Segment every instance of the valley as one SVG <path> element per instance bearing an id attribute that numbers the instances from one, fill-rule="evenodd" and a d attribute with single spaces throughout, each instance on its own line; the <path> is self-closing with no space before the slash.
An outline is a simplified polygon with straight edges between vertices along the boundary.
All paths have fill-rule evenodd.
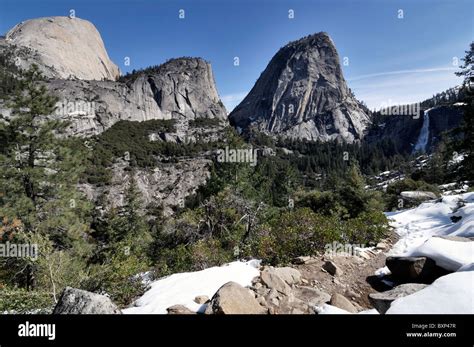
<path id="1" fill-rule="evenodd" d="M 232 111 L 225 107 L 215 82 L 213 67 L 204 57 L 180 57 L 125 73 L 110 59 L 98 29 L 88 20 L 61 16 L 32 19 L 17 24 L 0 41 L 0 166 L 0 239 L 20 243 L 30 243 L 40 247 L 37 259 L 0 257 L 0 312 L 6 313 L 194 314 L 473 313 L 472 296 L 473 232 L 473 94 L 462 84 L 411 105 L 392 105 L 371 111 L 348 87 L 333 38 L 327 32 L 317 32 L 287 43 L 274 54 L 247 95 Z M 468 68 L 474 45 L 464 58 Z M 333 244 L 338 251 L 328 254 Z M 344 249 L 357 250 L 344 255 Z"/>

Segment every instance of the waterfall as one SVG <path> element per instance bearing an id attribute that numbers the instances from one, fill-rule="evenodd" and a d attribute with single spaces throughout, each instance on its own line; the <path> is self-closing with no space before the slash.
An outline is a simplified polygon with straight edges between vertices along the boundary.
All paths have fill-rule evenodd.
<path id="1" fill-rule="evenodd" d="M 416 143 L 413 149 L 413 152 L 426 152 L 426 148 L 428 143 L 429 137 L 429 122 L 430 124 L 429 115 L 429 109 L 425 111 L 424 110 L 423 123 L 421 130 Z"/>

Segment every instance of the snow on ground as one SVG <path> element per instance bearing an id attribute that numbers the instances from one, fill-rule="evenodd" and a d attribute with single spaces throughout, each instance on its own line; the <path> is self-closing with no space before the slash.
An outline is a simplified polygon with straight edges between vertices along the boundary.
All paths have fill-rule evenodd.
<path id="1" fill-rule="evenodd" d="M 423 244 L 407 254 L 407 256 L 425 256 L 435 260 L 437 265 L 447 270 L 456 271 L 463 266 L 474 263 L 474 242 L 464 242 L 448 240 L 438 237 L 432 237 Z"/>
<path id="2" fill-rule="evenodd" d="M 396 228 L 396 232 L 400 236 L 400 240 L 394 245 L 389 255 L 405 255 L 413 251 L 431 237 L 436 235 L 453 236 L 474 237 L 474 192 L 456 195 L 444 196 L 440 202 L 432 201 L 423 203 L 417 207 L 412 209 L 402 211 L 386 213 L 387 217 L 392 220 L 391 225 Z M 458 223 L 453 223 L 450 218 L 453 216 L 461 216 L 463 217 Z M 462 201 L 466 201 L 465 207 L 459 207 Z"/>
<path id="3" fill-rule="evenodd" d="M 452 314 L 474 313 L 474 242 L 465 242 L 435 236 L 447 236 L 474 237 L 474 192 L 461 194 L 444 196 L 441 201 L 434 201 L 426 202 L 413 209 L 387 214 L 400 237 L 399 240 L 388 254 L 403 256 L 425 256 L 434 259 L 438 266 L 455 272 L 439 278 L 429 286 L 422 290 L 394 301 L 386 314 L 408 314 Z M 387 268 L 382 268 L 376 271 L 376 275 L 383 276 L 390 273 Z M 455 223 L 451 220 L 452 216 L 463 217 Z"/>
<path id="4" fill-rule="evenodd" d="M 253 260 L 248 262 L 233 262 L 220 267 L 213 267 L 201 271 L 175 274 L 151 283 L 150 288 L 144 295 L 135 302 L 133 307 L 123 310 L 124 314 L 167 314 L 166 309 L 174 305 L 181 304 L 196 312 L 204 312 L 206 305 L 197 304 L 193 301 L 196 296 L 201 295 L 205 295 L 211 298 L 221 286 L 228 282 L 232 281 L 238 283 L 243 286 L 250 286 L 253 278 L 260 275 L 258 268 L 261 261 Z"/>
<path id="5" fill-rule="evenodd" d="M 329 304 L 323 304 L 323 305 L 315 307 L 315 311 L 319 314 L 351 314 L 351 313 L 347 311 L 331 305 Z"/>
<path id="6" fill-rule="evenodd" d="M 318 314 L 322 315 L 327 314 L 352 314 L 352 313 L 329 304 L 323 304 L 320 306 L 315 306 L 314 308 L 317 313 Z M 379 314 L 377 310 L 375 309 L 366 309 L 368 310 L 361 311 L 356 314 Z"/>
<path id="7" fill-rule="evenodd" d="M 474 313 L 474 297 L 473 293 L 474 279 L 474 271 L 466 271 L 462 272 L 457 272 L 441 277 L 424 289 L 408 296 L 394 300 L 386 314 L 470 314 Z"/>

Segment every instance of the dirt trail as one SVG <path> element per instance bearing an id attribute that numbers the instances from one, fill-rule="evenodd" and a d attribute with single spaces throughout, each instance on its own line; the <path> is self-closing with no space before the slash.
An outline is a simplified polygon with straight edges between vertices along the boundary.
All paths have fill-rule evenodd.
<path id="1" fill-rule="evenodd" d="M 351 300 L 358 310 L 363 310 L 373 308 L 368 299 L 368 294 L 389 289 L 391 288 L 382 282 L 374 274 L 377 269 L 385 266 L 386 253 L 399 238 L 393 231 L 390 236 L 382 241 L 388 248 L 381 250 L 368 251 L 364 252 L 365 258 L 354 256 L 325 256 L 313 258 L 306 264 L 292 266 L 301 272 L 304 283 L 332 295 L 338 293 Z M 333 276 L 321 268 L 328 260 L 332 261 L 343 272 Z"/>

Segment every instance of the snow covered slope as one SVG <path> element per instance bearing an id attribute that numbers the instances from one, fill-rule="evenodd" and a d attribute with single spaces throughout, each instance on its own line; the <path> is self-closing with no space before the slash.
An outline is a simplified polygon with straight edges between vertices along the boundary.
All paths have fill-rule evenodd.
<path id="1" fill-rule="evenodd" d="M 463 194 L 444 196 L 440 202 L 434 201 L 426 202 L 415 208 L 403 211 L 386 213 L 387 217 L 392 220 L 391 224 L 399 235 L 400 239 L 391 250 L 390 255 L 406 255 L 414 251 L 432 236 L 451 236 L 474 237 L 474 192 Z M 452 223 L 451 216 L 460 216 L 463 218 L 456 223 Z"/>
<path id="2" fill-rule="evenodd" d="M 203 312 L 207 306 L 198 304 L 193 301 L 196 296 L 205 295 L 211 298 L 221 286 L 228 282 L 232 281 L 244 286 L 250 286 L 253 278 L 261 275 L 258 269 L 260 261 L 255 260 L 247 262 L 233 262 L 220 267 L 213 267 L 201 271 L 185 273 L 178 273 L 156 281 L 151 284 L 151 288 L 139 299 L 135 303 L 133 307 L 123 310 L 124 314 L 166 314 L 169 307 L 180 304 L 185 306 L 195 312 Z"/>
<path id="3" fill-rule="evenodd" d="M 454 237 L 461 237 L 470 238 L 474 237 L 474 192 L 456 195 L 444 196 L 441 201 L 424 203 L 416 208 L 400 212 L 387 214 L 400 237 L 399 241 L 394 246 L 389 254 L 400 256 L 425 256 L 435 260 L 437 265 L 451 271 L 455 272 L 439 278 L 428 287 L 408 296 L 395 300 L 386 314 L 474 314 L 474 242 L 464 242 Z M 462 218 L 455 223 L 450 218 L 454 216 Z"/>
<path id="4" fill-rule="evenodd" d="M 424 289 L 413 294 L 396 300 L 392 303 L 386 314 L 474 314 L 474 296 L 473 292 L 474 282 L 474 271 L 472 271 L 457 272 L 441 277 L 432 284 Z"/>

